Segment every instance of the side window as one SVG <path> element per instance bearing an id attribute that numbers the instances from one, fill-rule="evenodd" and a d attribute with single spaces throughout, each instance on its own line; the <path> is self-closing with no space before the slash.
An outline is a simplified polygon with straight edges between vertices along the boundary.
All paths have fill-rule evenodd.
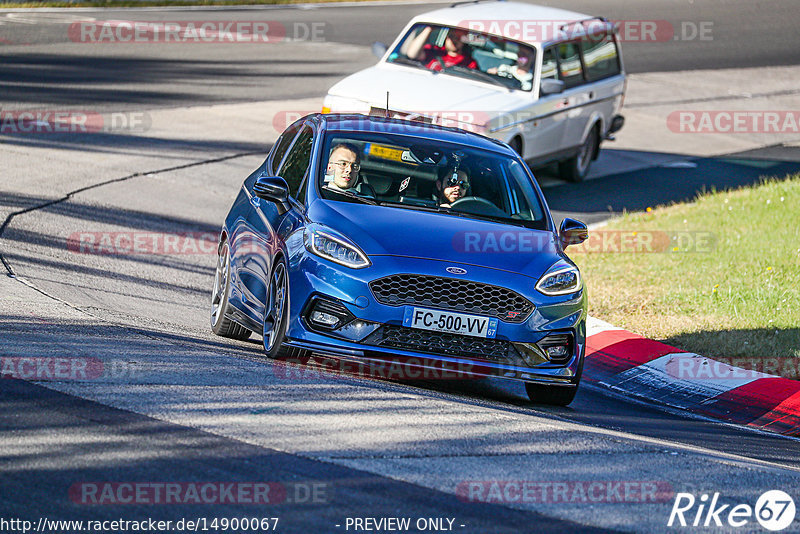
<path id="1" fill-rule="evenodd" d="M 560 79 L 565 83 L 566 88 L 570 88 L 582 84 L 584 80 L 579 52 L 579 46 L 577 42 L 570 42 L 558 45 L 559 75 Z"/>
<path id="2" fill-rule="evenodd" d="M 285 179 L 289 186 L 291 196 L 297 198 L 297 194 L 298 190 L 310 164 L 310 159 L 313 141 L 313 130 L 308 126 L 304 126 L 288 154 L 277 174 Z"/>
<path id="3" fill-rule="evenodd" d="M 597 80 L 618 74 L 621 72 L 619 63 L 617 46 L 613 36 L 607 33 L 602 33 L 604 34 L 584 37 L 581 42 L 581 50 L 583 55 L 586 72 L 586 76 L 589 81 Z"/>
<path id="4" fill-rule="evenodd" d="M 271 160 L 272 170 L 274 171 L 281 162 L 284 155 L 288 149 L 297 132 L 302 124 L 302 122 L 285 131 L 278 140 Z"/>
<path id="5" fill-rule="evenodd" d="M 541 75 L 541 79 L 558 79 L 558 68 L 555 49 L 551 47 L 544 50 Z"/>
<path id="6" fill-rule="evenodd" d="M 297 194 L 296 198 L 300 203 L 301 205 L 304 204 L 305 197 L 308 189 L 308 185 L 312 178 L 307 175 L 303 180 L 300 189 Z"/>

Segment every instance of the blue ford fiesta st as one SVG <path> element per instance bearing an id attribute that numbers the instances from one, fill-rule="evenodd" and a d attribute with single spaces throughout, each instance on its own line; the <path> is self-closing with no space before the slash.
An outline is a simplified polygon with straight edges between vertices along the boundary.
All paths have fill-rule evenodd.
<path id="1" fill-rule="evenodd" d="M 215 334 L 244 340 L 254 331 L 263 334 L 265 352 L 271 357 L 324 353 L 341 360 L 381 365 L 392 362 L 423 369 L 456 369 L 480 377 L 495 377 L 524 382 L 529 397 L 536 403 L 567 405 L 573 400 L 582 372 L 585 348 L 587 301 L 580 273 L 563 248 L 587 239 L 586 225 L 567 218 L 557 231 L 536 180 L 519 156 L 504 143 L 457 129 L 379 117 L 314 114 L 296 121 L 281 135 L 264 163 L 245 180 L 222 227 L 212 299 L 211 325 Z"/>

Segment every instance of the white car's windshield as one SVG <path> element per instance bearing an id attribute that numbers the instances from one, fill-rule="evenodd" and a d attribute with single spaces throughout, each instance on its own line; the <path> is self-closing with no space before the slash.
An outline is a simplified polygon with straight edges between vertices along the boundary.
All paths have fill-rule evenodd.
<path id="1" fill-rule="evenodd" d="M 388 57 L 387 62 L 413 66 L 452 75 L 465 77 L 518 90 L 531 91 L 535 61 L 535 51 L 532 47 L 496 36 L 468 31 L 464 29 L 433 25 L 415 24 Z"/>
<path id="2" fill-rule="evenodd" d="M 542 203 L 523 164 L 516 158 L 467 146 L 414 137 L 381 133 L 330 134 L 326 140 L 318 183 L 320 195 L 327 200 L 364 203 L 427 211 L 436 211 L 448 215 L 494 221 L 539 229 L 547 229 L 547 221 Z"/>

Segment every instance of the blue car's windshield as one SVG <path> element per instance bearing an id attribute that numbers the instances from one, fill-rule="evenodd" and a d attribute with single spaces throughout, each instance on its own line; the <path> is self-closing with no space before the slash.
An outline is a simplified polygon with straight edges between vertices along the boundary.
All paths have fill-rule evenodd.
<path id="1" fill-rule="evenodd" d="M 365 203 L 428 211 L 437 211 L 448 215 L 495 221 L 538 229 L 547 229 L 547 219 L 544 208 L 526 170 L 520 161 L 512 157 L 472 147 L 423 138 L 382 133 L 332 133 L 327 136 L 323 154 L 325 158 L 317 181 L 319 194 L 327 200 Z"/>

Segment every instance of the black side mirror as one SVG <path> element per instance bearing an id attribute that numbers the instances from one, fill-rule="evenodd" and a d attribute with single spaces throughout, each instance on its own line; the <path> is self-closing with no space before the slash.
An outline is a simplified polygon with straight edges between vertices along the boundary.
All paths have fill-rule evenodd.
<path id="1" fill-rule="evenodd" d="M 549 78 L 541 80 L 540 85 L 540 94 L 542 95 L 557 94 L 563 92 L 565 88 L 565 84 L 563 81 Z"/>
<path id="2" fill-rule="evenodd" d="M 570 245 L 580 244 L 581 243 L 588 239 L 588 229 L 585 223 L 571 218 L 566 218 L 562 221 L 559 232 L 562 245 L 565 248 Z"/>
<path id="3" fill-rule="evenodd" d="M 278 207 L 279 215 L 287 212 L 291 207 L 288 201 L 289 195 L 289 187 L 286 181 L 282 177 L 263 174 L 257 178 L 253 188 L 253 193 L 259 198 L 275 203 Z"/>

